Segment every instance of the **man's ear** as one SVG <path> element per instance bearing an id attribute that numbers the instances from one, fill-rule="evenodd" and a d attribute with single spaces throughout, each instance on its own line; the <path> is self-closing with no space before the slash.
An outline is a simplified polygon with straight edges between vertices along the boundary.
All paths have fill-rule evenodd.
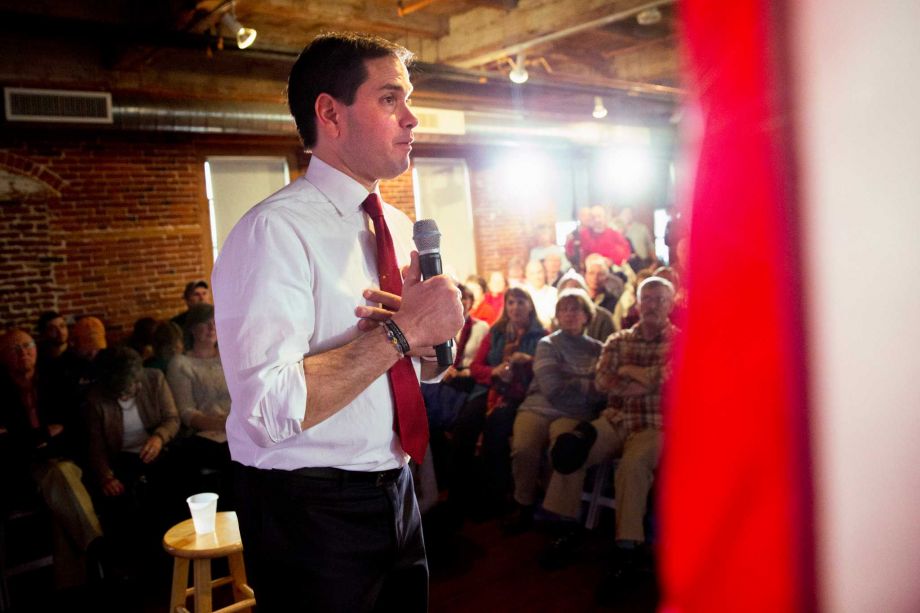
<path id="1" fill-rule="evenodd" d="M 326 93 L 321 93 L 317 98 L 314 107 L 317 127 L 317 131 L 323 133 L 329 137 L 336 137 L 340 135 L 340 128 L 341 118 L 339 114 L 340 105 L 338 101 L 330 95 Z"/>

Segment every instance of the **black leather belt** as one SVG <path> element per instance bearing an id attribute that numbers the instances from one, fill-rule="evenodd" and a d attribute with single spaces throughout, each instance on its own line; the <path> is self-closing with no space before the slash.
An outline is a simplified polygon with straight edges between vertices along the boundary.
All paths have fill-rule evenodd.
<path id="1" fill-rule="evenodd" d="M 301 477 L 323 480 L 333 480 L 342 483 L 371 483 L 379 485 L 395 482 L 404 468 L 398 468 L 382 471 L 365 472 L 361 471 L 350 471 L 329 467 L 304 467 L 299 469 L 284 471 Z"/>

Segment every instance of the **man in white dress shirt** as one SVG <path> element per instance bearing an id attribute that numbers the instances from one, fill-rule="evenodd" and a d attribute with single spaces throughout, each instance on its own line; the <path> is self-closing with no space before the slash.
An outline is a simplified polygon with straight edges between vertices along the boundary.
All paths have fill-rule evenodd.
<path id="1" fill-rule="evenodd" d="M 313 152 L 306 174 L 251 209 L 231 231 L 215 264 L 212 282 L 221 355 L 233 403 L 226 430 L 235 468 L 235 500 L 250 574 L 260 611 L 426 611 L 428 572 L 419 514 L 405 452 L 394 426 L 394 400 L 386 373 L 406 349 L 378 320 L 391 319 L 408 344 L 410 356 L 431 356 L 431 347 L 452 338 L 464 322 L 457 287 L 444 275 L 421 281 L 417 254 L 412 251 L 412 224 L 406 216 L 386 203 L 382 209 L 400 268 L 408 265 L 401 298 L 378 290 L 377 242 L 361 203 L 378 190 L 378 179 L 396 177 L 407 169 L 416 119 L 407 105 L 412 89 L 407 69 L 412 53 L 377 37 L 349 34 L 321 35 L 305 48 L 291 70 L 288 87 L 289 104 L 304 145 Z M 438 375 L 436 362 L 415 358 L 415 372 L 427 380 Z"/>

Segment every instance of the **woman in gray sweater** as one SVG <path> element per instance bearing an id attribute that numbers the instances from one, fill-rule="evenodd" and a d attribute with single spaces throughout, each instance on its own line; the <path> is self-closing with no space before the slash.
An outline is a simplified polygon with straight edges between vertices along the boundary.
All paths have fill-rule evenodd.
<path id="1" fill-rule="evenodd" d="M 203 303 L 190 307 L 185 323 L 186 333 L 191 339 L 191 348 L 183 355 L 175 355 L 167 368 L 167 377 L 181 421 L 194 434 L 183 440 L 181 445 L 191 483 L 189 487 L 198 491 L 217 490 L 221 497 L 219 504 L 222 508 L 227 504 L 230 457 L 225 428 L 230 409 L 230 396 L 223 372 L 217 342 L 213 306 Z"/>
<path id="2" fill-rule="evenodd" d="M 585 335 L 585 328 L 594 315 L 594 304 L 584 290 L 570 288 L 560 292 L 555 309 L 559 330 L 539 341 L 533 363 L 534 377 L 525 399 L 519 407 L 514 424 L 512 444 L 512 467 L 516 508 L 505 528 L 507 532 L 520 532 L 529 528 L 537 495 L 538 477 L 546 451 L 559 434 L 572 430 L 580 421 L 593 419 L 603 399 L 594 388 L 594 371 L 602 346 L 600 342 Z"/>

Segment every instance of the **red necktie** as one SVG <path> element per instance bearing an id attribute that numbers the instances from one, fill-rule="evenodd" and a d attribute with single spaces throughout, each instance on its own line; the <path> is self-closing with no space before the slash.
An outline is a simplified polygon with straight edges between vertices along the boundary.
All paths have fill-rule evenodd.
<path id="1" fill-rule="evenodd" d="M 399 435 L 403 448 L 416 463 L 422 463 L 428 443 L 429 431 L 426 410 L 411 357 L 404 357 L 396 362 L 387 372 L 395 408 L 395 419 L 394 428 Z M 376 237 L 377 263 L 380 288 L 384 291 L 398 295 L 402 294 L 402 281 L 396 258 L 391 235 L 387 227 L 379 198 L 376 193 L 370 193 L 362 204 L 365 211 L 372 219 Z"/>

